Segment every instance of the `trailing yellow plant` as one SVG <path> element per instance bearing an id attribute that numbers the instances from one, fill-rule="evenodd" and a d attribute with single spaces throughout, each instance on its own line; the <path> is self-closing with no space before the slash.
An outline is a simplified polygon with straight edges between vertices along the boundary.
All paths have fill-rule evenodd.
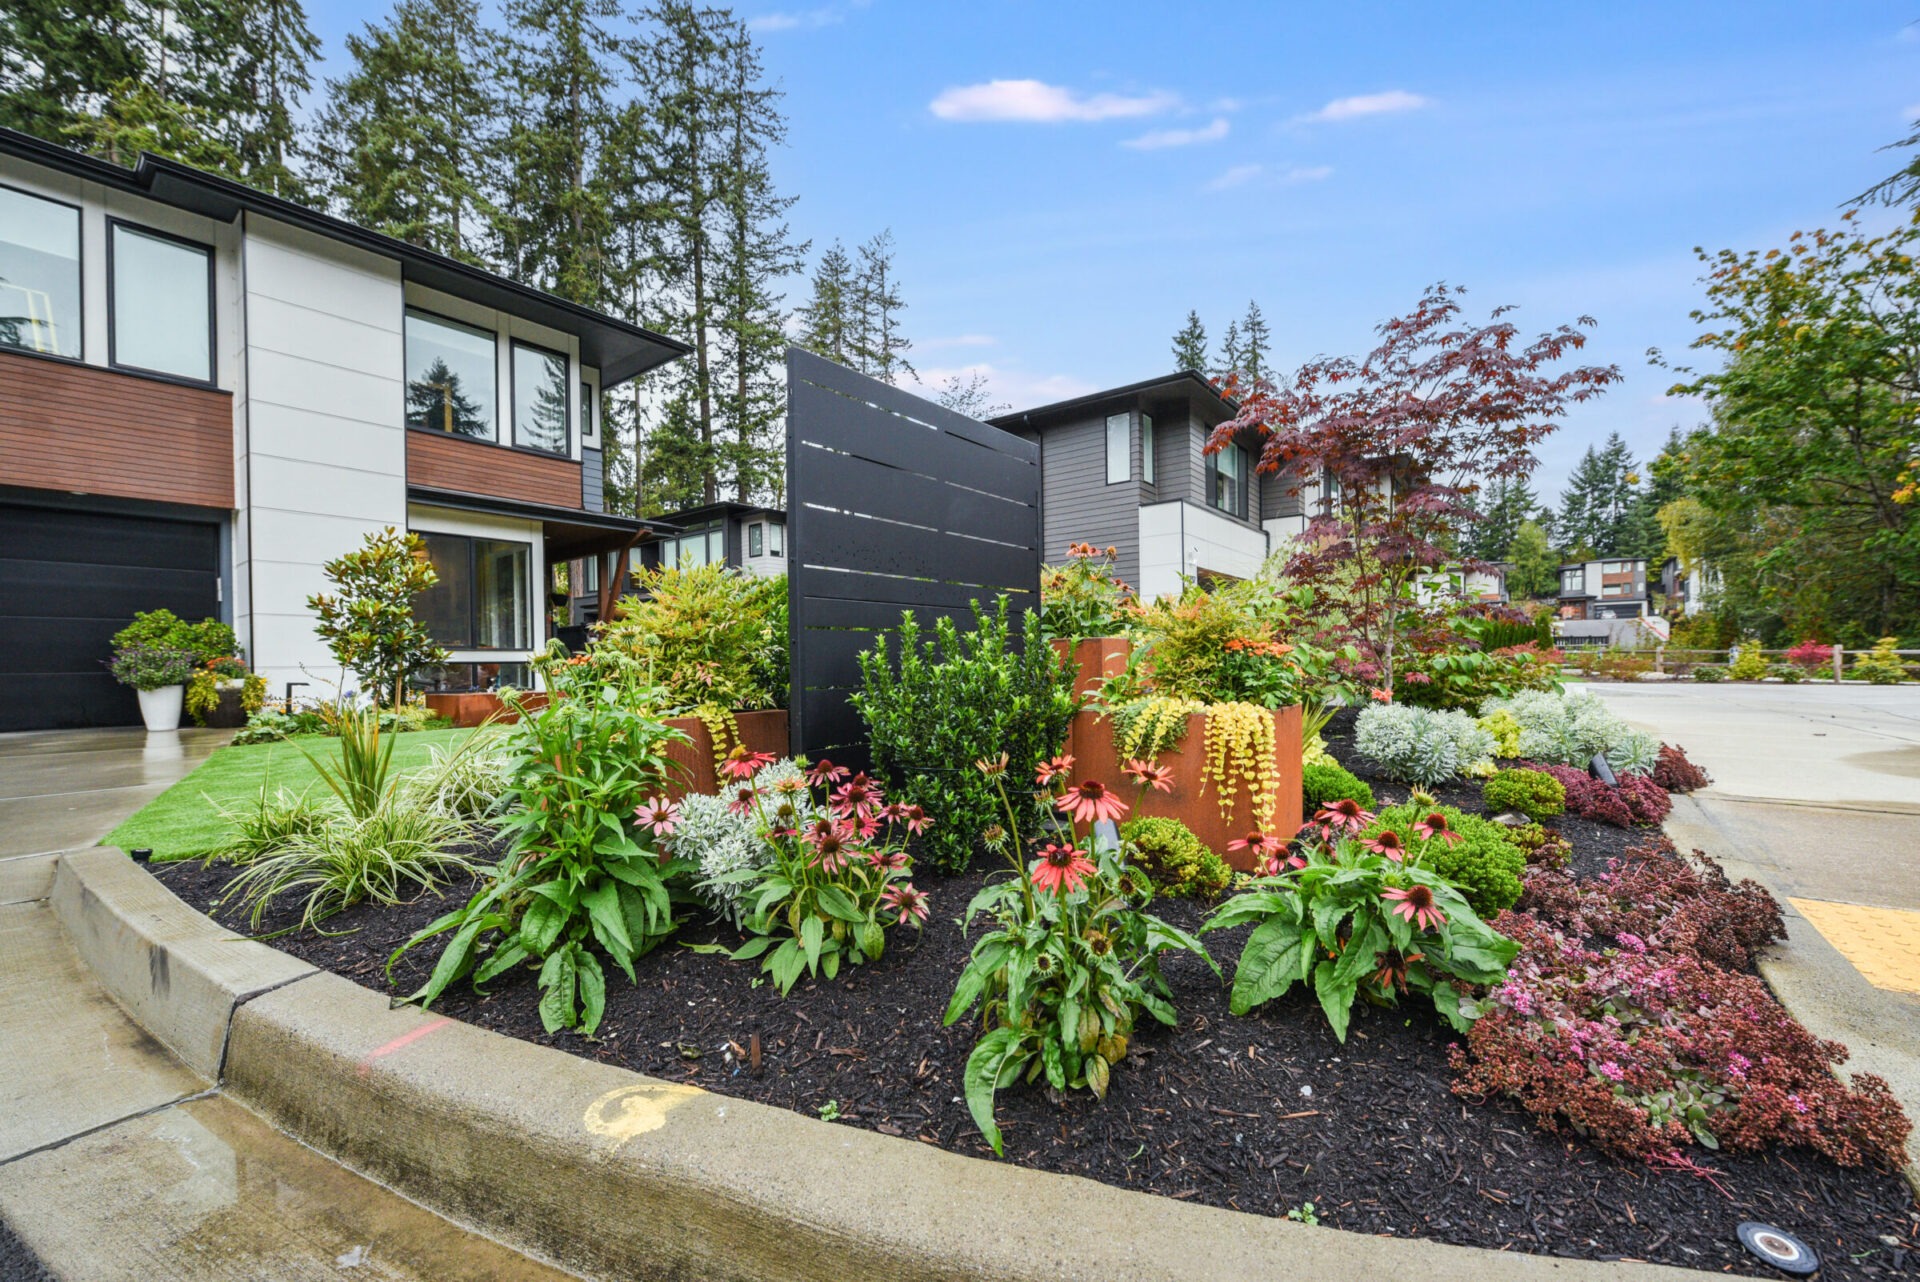
<path id="1" fill-rule="evenodd" d="M 1222 817 L 1231 823 L 1235 806 L 1235 797 L 1242 784 L 1249 790 L 1252 806 L 1252 818 L 1257 828 L 1264 832 L 1273 820 L 1277 778 L 1274 762 L 1276 746 L 1272 713 L 1259 705 L 1243 702 L 1213 704 L 1207 708 L 1205 780 L 1218 786 Z"/>
<path id="2" fill-rule="evenodd" d="M 737 720 L 732 711 L 717 704 L 705 703 L 695 707 L 692 712 L 706 727 L 709 733 L 717 777 L 721 771 L 732 750 L 742 742 Z"/>
<path id="3" fill-rule="evenodd" d="M 1154 696 L 1117 707 L 1113 713 L 1118 748 L 1121 760 L 1138 759 L 1149 760 L 1180 743 L 1185 736 L 1187 719 L 1190 714 L 1205 711 L 1207 705 L 1196 700 L 1163 696 Z"/>

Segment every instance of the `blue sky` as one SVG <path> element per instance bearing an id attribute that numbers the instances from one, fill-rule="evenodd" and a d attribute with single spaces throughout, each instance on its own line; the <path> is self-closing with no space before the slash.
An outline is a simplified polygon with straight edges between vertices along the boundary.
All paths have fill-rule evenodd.
<path id="1" fill-rule="evenodd" d="M 775 163 L 799 237 L 852 244 L 887 226 L 895 233 L 912 359 L 929 382 L 958 369 L 983 368 L 998 399 L 1022 407 L 1168 371 L 1170 335 L 1195 307 L 1214 336 L 1255 297 L 1272 325 L 1276 362 L 1286 369 L 1315 354 L 1364 351 L 1377 321 L 1406 310 L 1431 281 L 1467 285 L 1470 315 L 1511 303 L 1528 330 L 1593 315 L 1589 360 L 1618 363 L 1627 378 L 1544 447 L 1540 486 L 1552 494 L 1581 450 L 1618 428 L 1644 456 L 1672 425 L 1698 422 L 1699 407 L 1663 398 L 1672 374 L 1647 366 L 1648 347 L 1683 355 L 1699 295 L 1693 247 L 1765 247 L 1839 216 L 1838 204 L 1898 166 L 1882 152 L 1920 108 L 1920 6 L 1864 0 L 1806 3 L 1519 4 L 1017 3 L 1002 0 L 754 1 L 736 7 L 757 28 L 768 69 L 784 88 L 792 138 Z M 314 5 L 332 73 L 345 31 L 385 12 L 379 0 Z"/>

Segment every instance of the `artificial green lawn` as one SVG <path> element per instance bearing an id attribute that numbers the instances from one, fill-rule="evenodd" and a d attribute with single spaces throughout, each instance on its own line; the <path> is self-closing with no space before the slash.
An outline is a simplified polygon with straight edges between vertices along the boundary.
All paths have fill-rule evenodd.
<path id="1" fill-rule="evenodd" d="M 152 848 L 155 861 L 203 856 L 223 844 L 229 826 L 214 803 L 236 813 L 254 806 L 263 786 L 300 793 L 311 788 L 330 795 L 303 751 L 328 762 L 338 753 L 338 740 L 323 736 L 304 736 L 290 741 L 218 748 L 209 759 L 114 830 L 102 843 L 125 850 Z M 438 744 L 445 752 L 474 732 L 468 728 L 406 732 L 393 736 L 392 769 L 397 776 L 412 773 L 429 763 L 429 748 Z"/>

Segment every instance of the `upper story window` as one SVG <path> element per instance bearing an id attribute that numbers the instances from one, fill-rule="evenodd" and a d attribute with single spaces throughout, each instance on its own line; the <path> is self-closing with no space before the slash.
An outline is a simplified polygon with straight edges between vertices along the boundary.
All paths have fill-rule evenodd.
<path id="1" fill-rule="evenodd" d="M 784 524 L 780 522 L 768 522 L 768 555 L 775 557 L 784 557 Z"/>
<path id="2" fill-rule="evenodd" d="M 1131 423 L 1129 414 L 1122 413 L 1107 417 L 1106 423 L 1106 480 L 1108 484 L 1124 483 L 1131 478 Z"/>
<path id="3" fill-rule="evenodd" d="M 207 383 L 213 382 L 212 248 L 116 221 L 110 224 L 110 363 L 115 366 Z"/>
<path id="4" fill-rule="evenodd" d="M 1584 593 L 1584 568 L 1565 569 L 1561 573 L 1561 591 L 1566 594 Z"/>
<path id="5" fill-rule="evenodd" d="M 1155 484 L 1155 443 L 1153 418 L 1143 413 L 1141 419 L 1142 478 L 1146 484 Z"/>
<path id="6" fill-rule="evenodd" d="M 497 384 L 496 337 L 492 332 L 445 319 L 409 308 L 405 313 L 406 424 L 410 428 L 448 433 L 487 441 L 497 441 Z"/>
<path id="7" fill-rule="evenodd" d="M 1230 444 L 1209 457 L 1207 476 L 1207 501 L 1211 507 L 1238 517 L 1246 517 L 1246 451 L 1239 444 Z"/>
<path id="8" fill-rule="evenodd" d="M 570 384 L 567 355 L 515 340 L 512 347 L 513 438 L 516 445 L 562 455 L 570 453 L 568 400 Z"/>
<path id="9" fill-rule="evenodd" d="M 82 356 L 81 291 L 81 211 L 76 207 L 0 186 L 0 346 L 73 359 Z"/>
<path id="10" fill-rule="evenodd" d="M 592 385 L 583 379 L 579 384 L 579 397 L 582 441 L 583 445 L 593 445 L 598 443 L 597 402 Z"/>

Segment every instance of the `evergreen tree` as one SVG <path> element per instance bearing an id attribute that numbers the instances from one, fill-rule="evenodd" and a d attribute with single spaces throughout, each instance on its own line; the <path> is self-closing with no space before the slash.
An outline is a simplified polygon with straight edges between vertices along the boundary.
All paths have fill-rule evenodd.
<path id="1" fill-rule="evenodd" d="M 388 20 L 346 37 L 349 73 L 328 83 L 328 102 L 319 122 L 320 141 L 315 150 L 318 186 L 341 217 L 422 247 L 473 263 L 484 263 L 484 227 L 488 214 L 483 179 L 486 153 L 497 131 L 485 71 L 491 38 L 480 27 L 476 0 L 399 0 Z"/>
<path id="2" fill-rule="evenodd" d="M 1467 553 L 1477 560 L 1496 561 L 1503 559 L 1522 523 L 1535 517 L 1537 503 L 1525 478 L 1501 478 L 1491 480 L 1475 506 L 1482 518 L 1471 527 L 1467 542 Z"/>
<path id="3" fill-rule="evenodd" d="M 894 242 L 890 229 L 884 229 L 859 247 L 852 314 L 856 340 L 855 349 L 861 359 L 863 372 L 892 385 L 902 374 L 912 376 L 914 371 L 905 354 L 911 345 L 900 330 L 899 315 L 906 307 L 893 266 Z"/>
<path id="4" fill-rule="evenodd" d="M 1204 374 L 1210 371 L 1206 332 L 1196 311 L 1190 309 L 1184 327 L 1172 337 L 1172 355 L 1175 370 L 1189 370 Z"/>
<path id="5" fill-rule="evenodd" d="M 1507 582 L 1510 598 L 1529 599 L 1552 594 L 1556 585 L 1559 559 L 1554 553 L 1546 532 L 1538 522 L 1528 519 L 1520 524 L 1502 559 L 1509 565 Z"/>
<path id="6" fill-rule="evenodd" d="M 644 515 L 670 512 L 712 501 L 706 489 L 716 469 L 711 445 L 701 438 L 690 401 L 683 386 L 667 399 L 659 424 L 648 434 L 640 471 L 638 508 Z"/>
<path id="7" fill-rule="evenodd" d="M 976 369 L 951 375 L 945 379 L 935 393 L 935 400 L 945 408 L 977 420 L 984 420 L 1006 412 L 1012 408 L 1010 404 L 992 401 L 986 377 L 982 371 Z"/>
<path id="8" fill-rule="evenodd" d="M 97 0 L 81 6 L 58 0 L 9 0 L 0 6 L 0 124 L 57 142 L 72 136 L 72 128 L 100 114 L 116 85 L 139 82 L 147 68 L 142 47 L 136 36 L 136 14 L 142 7 L 124 0 Z"/>
<path id="9" fill-rule="evenodd" d="M 1257 302 L 1250 299 L 1247 311 L 1240 324 L 1240 355 L 1237 368 L 1249 381 L 1267 378 L 1272 371 L 1269 366 L 1270 331 Z"/>
<path id="10" fill-rule="evenodd" d="M 1244 348 L 1239 321 L 1230 321 L 1223 336 L 1221 352 L 1221 363 L 1217 371 L 1217 376 L 1223 379 L 1232 377 L 1240 372 L 1244 364 Z"/>
<path id="11" fill-rule="evenodd" d="M 837 239 L 822 255 L 811 277 L 809 300 L 797 310 L 802 329 L 799 345 L 821 356 L 850 368 L 860 368 L 860 358 L 855 349 L 852 316 L 852 308 L 855 285 L 852 262 Z"/>
<path id="12" fill-rule="evenodd" d="M 237 0 L 229 7 L 237 22 L 234 63 L 228 79 L 233 109 L 229 115 L 232 146 L 240 162 L 241 178 L 252 186 L 282 198 L 299 201 L 309 199 L 308 185 L 297 163 L 304 151 L 295 115 L 302 96 L 312 87 L 309 66 L 319 55 L 319 42 L 309 29 L 301 0 Z"/>

